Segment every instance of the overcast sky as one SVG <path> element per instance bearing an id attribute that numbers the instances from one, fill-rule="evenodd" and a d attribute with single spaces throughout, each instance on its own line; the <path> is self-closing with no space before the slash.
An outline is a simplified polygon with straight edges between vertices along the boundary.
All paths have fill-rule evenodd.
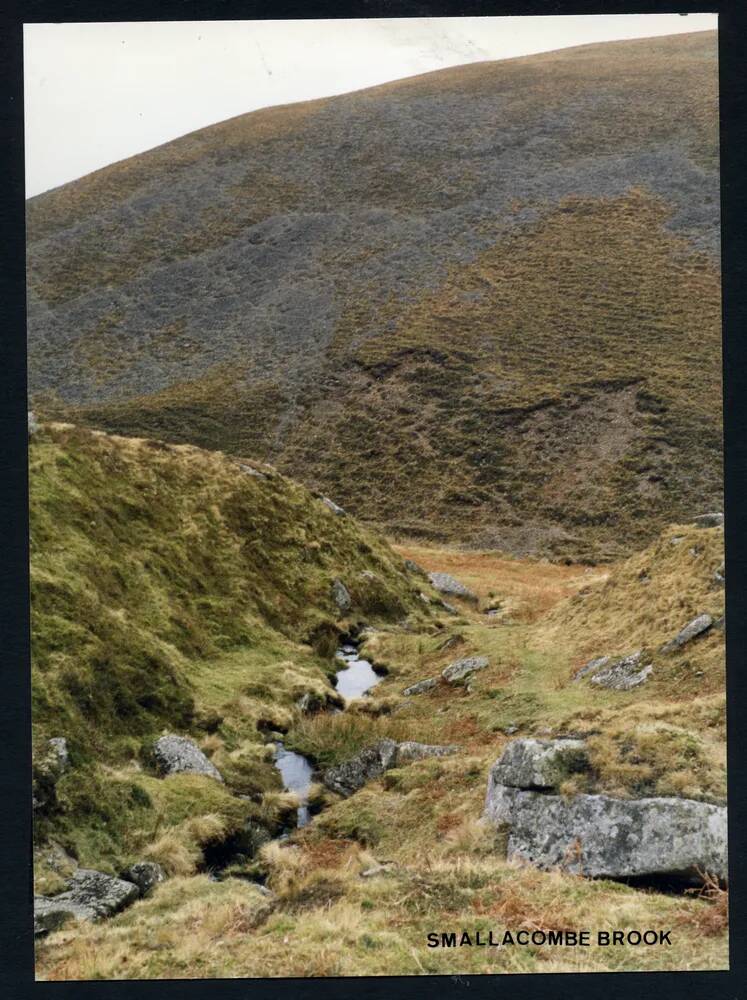
<path id="1" fill-rule="evenodd" d="M 36 194 L 196 129 L 257 108 L 337 94 L 453 65 L 505 58 L 600 41 L 715 29 L 717 20 L 714 14 L 655 15 L 546 16 L 277 21 L 143 22 L 26 25 L 24 31 L 26 158 L 27 197 Z"/>

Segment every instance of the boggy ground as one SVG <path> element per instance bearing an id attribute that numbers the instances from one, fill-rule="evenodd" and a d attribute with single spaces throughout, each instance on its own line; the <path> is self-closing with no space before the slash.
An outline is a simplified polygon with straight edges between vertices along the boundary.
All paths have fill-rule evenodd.
<path id="1" fill-rule="evenodd" d="M 723 632 L 715 631 L 669 658 L 654 654 L 654 673 L 646 685 L 629 692 L 604 691 L 571 682 L 572 671 L 592 655 L 628 652 L 641 646 L 654 650 L 698 612 L 723 613 L 723 594 L 712 578 L 724 555 L 722 530 L 673 525 L 645 552 L 604 569 L 517 560 L 498 555 L 404 545 L 398 551 L 429 569 L 450 571 L 479 594 L 479 608 L 461 604 L 459 613 L 382 627 L 367 640 L 363 652 L 389 672 L 373 693 L 339 714 L 293 715 L 284 743 L 328 765 L 380 736 L 460 745 L 456 756 L 419 762 L 388 772 L 345 801 L 319 793 L 322 810 L 307 827 L 267 846 L 244 868 L 229 868 L 220 883 L 186 869 L 110 922 L 65 928 L 39 944 L 37 974 L 43 979 L 311 976 L 714 969 L 727 968 L 726 893 L 712 885 L 700 893 L 672 894 L 522 867 L 504 860 L 498 838 L 480 823 L 488 769 L 513 736 L 581 734 L 588 738 L 593 772 L 565 793 L 596 788 L 620 795 L 680 795 L 722 802 L 725 794 L 724 745 Z M 561 947 L 542 946 L 427 948 L 426 935 L 431 931 L 484 932 L 507 929 L 582 930 L 644 929 L 671 930 L 671 946 Z M 405 699 L 401 691 L 415 681 L 435 674 L 456 657 L 484 653 L 491 663 L 467 684 Z M 262 877 L 273 894 L 266 897 L 248 878 Z M 221 738 L 203 741 L 209 752 L 221 752 Z"/>

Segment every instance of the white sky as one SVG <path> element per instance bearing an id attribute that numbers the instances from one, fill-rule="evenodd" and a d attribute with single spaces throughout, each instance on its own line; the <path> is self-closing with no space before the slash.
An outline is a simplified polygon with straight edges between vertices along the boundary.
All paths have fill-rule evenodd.
<path id="1" fill-rule="evenodd" d="M 28 197 L 204 126 L 257 108 L 338 94 L 448 66 L 511 57 L 601 41 L 716 29 L 716 14 L 667 15 L 663 14 L 274 21 L 187 21 L 38 24 L 24 25 L 26 186 Z"/>

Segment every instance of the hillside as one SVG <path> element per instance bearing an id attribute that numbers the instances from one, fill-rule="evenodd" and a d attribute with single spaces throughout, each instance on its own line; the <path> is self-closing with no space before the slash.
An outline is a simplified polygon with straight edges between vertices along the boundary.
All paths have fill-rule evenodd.
<path id="1" fill-rule="evenodd" d="M 28 204 L 29 374 L 33 405 L 46 417 L 69 419 L 129 435 L 148 435 L 265 459 L 396 535 L 560 557 L 607 559 L 640 548 L 666 524 L 721 505 L 721 398 L 717 70 L 714 32 L 603 44 L 441 71 L 338 97 L 254 112 L 199 131 L 30 200 Z"/>
<path id="2" fill-rule="evenodd" d="M 428 618 L 419 592 L 428 585 L 409 574 L 388 544 L 269 467 L 242 466 L 220 454 L 148 440 L 118 438 L 66 424 L 43 425 L 30 441 L 32 640 L 32 698 L 35 748 L 57 735 L 65 737 L 75 770 L 58 784 L 55 807 L 36 816 L 36 834 L 40 841 L 52 833 L 83 863 L 111 866 L 137 847 L 146 830 L 132 831 L 133 824 L 168 824 L 168 803 L 154 805 L 136 779 L 143 750 L 163 729 L 204 738 L 221 727 L 221 748 L 215 756 L 232 790 L 257 795 L 281 788 L 278 774 L 268 761 L 261 730 L 286 725 L 297 701 L 305 692 L 325 700 L 337 698 L 328 681 L 338 634 L 349 622 Z M 235 823 L 239 802 L 217 794 L 208 779 L 206 812 Z M 337 578 L 345 582 L 353 604 L 347 615 L 337 609 L 330 589 Z M 199 817 L 200 787 L 184 789 Z M 46 868 L 40 861 L 36 876 L 44 880 Z"/>
<path id="3" fill-rule="evenodd" d="M 616 797 L 684 796 L 707 804 L 724 802 L 723 630 L 715 628 L 673 654 L 653 653 L 653 676 L 627 692 L 573 682 L 574 671 L 590 656 L 628 653 L 634 644 L 656 649 L 696 614 L 723 615 L 723 589 L 713 577 L 723 558 L 722 527 L 669 526 L 647 549 L 609 567 L 562 566 L 481 552 L 412 545 L 394 550 L 375 534 L 264 464 L 241 465 L 222 454 L 46 423 L 30 439 L 35 771 L 35 891 L 54 897 L 80 867 L 116 875 L 135 861 L 161 864 L 166 880 L 122 912 L 97 922 L 74 920 L 37 941 L 37 976 L 42 979 L 200 978 L 695 969 L 727 966 L 726 892 L 714 884 L 702 895 L 539 870 L 507 859 L 499 837 L 481 822 L 488 770 L 513 739 L 575 735 L 587 741 L 590 767 L 562 785 L 565 796 L 597 790 Z M 314 765 L 313 778 L 381 739 L 452 747 L 450 755 L 403 761 L 345 797 L 313 784 L 309 824 L 296 828 L 297 797 L 285 790 L 273 760 L 279 740 Z M 425 948 L 425 934 L 435 927 L 483 930 L 497 926 L 517 929 L 672 928 L 672 948 Z M 365 620 L 362 650 L 383 676 L 367 697 L 343 703 L 331 686 L 335 637 Z M 192 738 L 222 775 L 156 772 L 147 748 L 166 729 Z M 448 611 L 407 558 L 465 581 L 479 600 Z M 415 696 L 404 689 L 465 656 L 484 656 L 488 665 L 462 684 L 444 683 Z M 70 759 L 59 777 L 44 784 L 45 740 L 65 738 Z M 349 587 L 353 608 L 343 615 L 330 596 L 338 577 Z M 299 698 L 315 695 L 320 710 L 305 711 Z"/>

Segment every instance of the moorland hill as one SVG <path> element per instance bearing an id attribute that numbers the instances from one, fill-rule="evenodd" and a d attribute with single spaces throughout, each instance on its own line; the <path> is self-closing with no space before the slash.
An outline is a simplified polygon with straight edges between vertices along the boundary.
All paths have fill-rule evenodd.
<path id="1" fill-rule="evenodd" d="M 28 201 L 29 373 L 33 402 L 43 416 L 70 419 L 127 435 L 149 435 L 268 460 L 395 535 L 561 557 L 605 559 L 642 547 L 666 524 L 721 505 L 721 395 L 717 77 L 715 32 L 596 45 L 449 69 L 347 95 L 253 112 L 188 135 Z"/>

